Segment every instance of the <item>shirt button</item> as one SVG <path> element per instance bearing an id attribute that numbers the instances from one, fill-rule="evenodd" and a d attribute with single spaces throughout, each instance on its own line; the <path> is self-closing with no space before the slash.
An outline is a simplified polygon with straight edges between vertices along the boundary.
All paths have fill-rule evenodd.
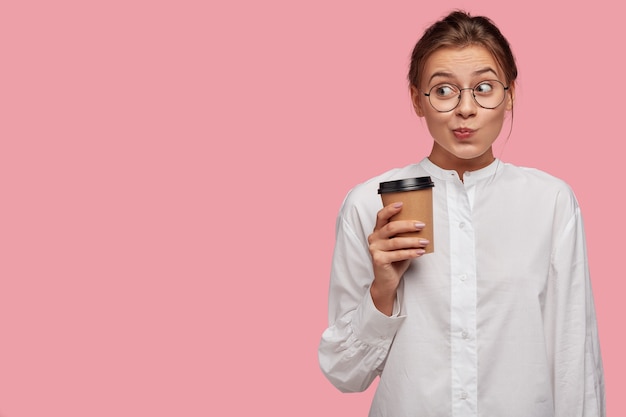
<path id="1" fill-rule="evenodd" d="M 466 331 L 462 331 L 461 335 L 463 339 L 469 339 L 469 333 Z"/>
<path id="2" fill-rule="evenodd" d="M 459 228 L 462 229 L 465 227 L 465 223 L 464 222 L 460 222 L 459 224 Z"/>
<path id="3" fill-rule="evenodd" d="M 459 276 L 459 278 L 461 281 L 465 281 L 467 278 L 468 277 L 464 274 L 463 274 Z"/>
<path id="4" fill-rule="evenodd" d="M 462 400 L 466 400 L 468 398 L 468 394 L 467 393 L 463 391 L 462 393 L 461 391 L 460 397 Z"/>

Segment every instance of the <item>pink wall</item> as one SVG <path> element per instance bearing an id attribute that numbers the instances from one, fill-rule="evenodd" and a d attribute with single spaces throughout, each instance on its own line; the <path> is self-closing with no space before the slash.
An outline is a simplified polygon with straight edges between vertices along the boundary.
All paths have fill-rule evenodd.
<path id="1" fill-rule="evenodd" d="M 360 394 L 340 394 L 322 376 L 315 357 L 319 337 L 326 325 L 326 300 L 335 216 L 347 189 L 379 172 L 422 159 L 432 144 L 425 126 L 411 111 L 405 80 L 409 52 L 425 26 L 455 7 L 490 16 L 510 40 L 520 66 L 514 128 L 506 146 L 496 151 L 505 161 L 543 169 L 566 180 L 576 190 L 585 218 L 606 375 L 609 416 L 626 415 L 626 404 L 619 400 L 620 377 L 626 372 L 623 351 L 624 283 L 621 169 L 624 165 L 624 23 L 615 1 L 599 0 L 588 6 L 533 0 L 517 3 L 497 1 L 378 2 L 360 1 L 242 1 L 207 6 L 205 1 L 26 1 L 1 6 L 0 108 L 0 417 L 209 416 L 366 416 L 373 390 Z"/>

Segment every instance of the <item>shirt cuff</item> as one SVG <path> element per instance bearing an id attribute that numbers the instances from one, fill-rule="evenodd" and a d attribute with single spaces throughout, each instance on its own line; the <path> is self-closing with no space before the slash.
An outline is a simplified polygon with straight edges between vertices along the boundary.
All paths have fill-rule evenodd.
<path id="1" fill-rule="evenodd" d="M 370 291 L 367 292 L 363 300 L 355 312 L 352 322 L 354 335 L 363 342 L 371 345 L 380 346 L 389 345 L 406 317 L 399 315 L 400 309 L 398 300 L 394 304 L 394 311 L 391 317 L 384 314 L 376 308 L 371 297 Z"/>

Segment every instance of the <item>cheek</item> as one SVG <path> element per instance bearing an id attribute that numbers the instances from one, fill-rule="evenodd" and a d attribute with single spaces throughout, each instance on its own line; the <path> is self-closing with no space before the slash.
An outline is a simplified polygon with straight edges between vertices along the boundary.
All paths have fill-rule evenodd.
<path id="1" fill-rule="evenodd" d="M 454 112 L 442 113 L 438 112 L 432 108 L 428 102 L 421 104 L 425 105 L 424 104 L 428 107 L 422 107 L 423 114 L 425 119 L 428 124 L 434 126 L 432 127 L 446 125 L 453 116 L 454 118 Z"/>
<path id="2" fill-rule="evenodd" d="M 499 134 L 503 126 L 506 112 L 502 108 L 502 111 L 495 112 L 490 118 L 486 120 L 486 126 L 488 126 L 494 136 L 494 140 Z"/>
<path id="3" fill-rule="evenodd" d="M 431 135 L 434 139 L 442 139 L 446 137 L 445 133 L 449 131 L 450 118 L 450 114 L 446 113 L 439 113 L 434 111 L 430 112 L 428 110 L 425 114 L 425 120 L 429 131 Z"/>

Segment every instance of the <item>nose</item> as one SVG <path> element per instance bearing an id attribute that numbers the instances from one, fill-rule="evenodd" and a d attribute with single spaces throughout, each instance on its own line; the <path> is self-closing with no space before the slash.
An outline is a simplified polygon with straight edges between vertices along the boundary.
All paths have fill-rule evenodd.
<path id="1" fill-rule="evenodd" d="M 460 96 L 458 105 L 456 109 L 458 115 L 465 118 L 469 117 L 475 114 L 477 110 L 477 104 L 475 101 L 473 94 L 473 88 L 464 88 L 459 91 Z M 467 90 L 467 94 L 462 94 Z"/>

